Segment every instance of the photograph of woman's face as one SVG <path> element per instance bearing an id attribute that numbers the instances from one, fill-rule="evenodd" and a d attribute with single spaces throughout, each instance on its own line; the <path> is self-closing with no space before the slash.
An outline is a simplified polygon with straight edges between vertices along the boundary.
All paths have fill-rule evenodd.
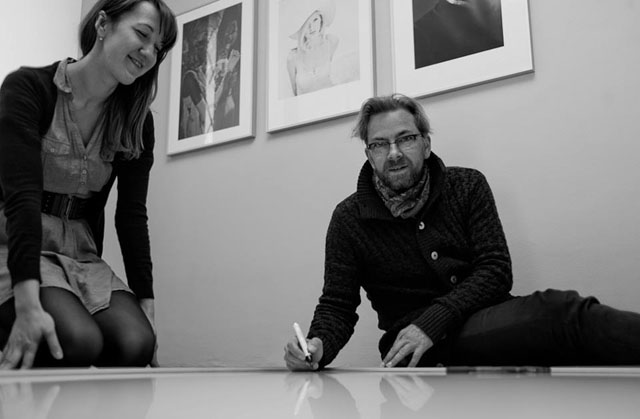
<path id="1" fill-rule="evenodd" d="M 310 16 L 304 24 L 301 33 L 301 46 L 308 48 L 313 39 L 319 37 L 321 34 L 323 23 L 323 19 L 321 14 L 316 11 Z"/>

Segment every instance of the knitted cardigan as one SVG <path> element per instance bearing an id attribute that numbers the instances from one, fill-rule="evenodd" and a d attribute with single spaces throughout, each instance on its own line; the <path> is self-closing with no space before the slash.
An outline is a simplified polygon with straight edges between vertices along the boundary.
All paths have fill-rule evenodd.
<path id="1" fill-rule="evenodd" d="M 4 209 L 7 221 L 9 257 L 7 262 L 13 284 L 26 279 L 40 279 L 40 254 L 42 235 L 41 212 L 41 198 L 43 188 L 41 154 L 41 138 L 47 132 L 52 121 L 57 97 L 57 85 L 52 81 L 59 62 L 40 68 L 23 67 L 7 76 L 0 88 L 0 201 L 4 201 Z M 104 230 L 104 207 L 114 181 L 118 179 L 118 195 L 115 222 L 129 285 L 139 298 L 153 298 L 152 279 L 152 270 L 146 208 L 149 174 L 153 161 L 153 149 L 155 140 L 153 118 L 149 112 L 143 128 L 143 152 L 139 158 L 128 160 L 119 152 L 115 155 L 111 177 L 105 186 L 91 198 L 93 211 L 87 218 L 98 249 L 98 255 L 101 255 Z"/>
<path id="2" fill-rule="evenodd" d="M 367 161 L 361 169 L 356 192 L 340 203 L 333 212 L 326 239 L 324 286 L 307 336 L 321 338 L 324 352 L 320 365 L 325 366 L 333 360 L 352 335 L 358 318 L 355 310 L 360 303 L 360 286 L 364 290 L 378 316 L 378 327 L 385 332 L 380 342 L 380 350 L 383 357 L 393 343 L 398 332 L 409 324 L 417 325 L 435 343 L 460 327 L 467 317 L 479 309 L 507 300 L 512 286 L 511 262 L 507 244 L 491 190 L 484 176 L 478 170 L 445 166 L 433 152 L 426 163 L 430 171 L 431 193 L 423 209 L 415 218 L 403 219 L 393 217 L 377 194 L 372 181 L 373 170 Z"/>

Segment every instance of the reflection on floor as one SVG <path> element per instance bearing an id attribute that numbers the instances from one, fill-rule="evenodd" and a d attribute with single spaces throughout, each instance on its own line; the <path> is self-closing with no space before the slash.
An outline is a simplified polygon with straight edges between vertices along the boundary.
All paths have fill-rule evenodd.
<path id="1" fill-rule="evenodd" d="M 0 419 L 149 418 L 343 418 L 513 418 L 579 417 L 584 418 L 640 418 L 640 368 L 575 368 L 553 369 L 549 372 L 514 371 L 487 369 L 483 370 L 448 372 L 444 369 L 332 369 L 319 373 L 291 373 L 285 370 L 168 368 L 152 369 L 33 370 L 0 372 Z"/>

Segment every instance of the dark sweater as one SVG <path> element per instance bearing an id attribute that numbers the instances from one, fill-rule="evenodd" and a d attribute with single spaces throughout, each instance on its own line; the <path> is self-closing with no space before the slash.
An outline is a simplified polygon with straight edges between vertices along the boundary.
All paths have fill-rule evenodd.
<path id="1" fill-rule="evenodd" d="M 40 279 L 40 255 L 42 235 L 41 212 L 41 199 L 43 187 L 43 173 L 41 161 L 41 140 L 51 124 L 57 98 L 57 88 L 53 81 L 57 63 L 41 68 L 23 67 L 7 76 L 0 88 L 0 201 L 4 201 L 7 226 L 9 255 L 7 263 L 13 284 L 28 279 Z M 113 162 L 113 173 L 104 188 L 92 197 L 91 213 L 87 218 L 98 248 L 98 254 L 101 254 L 104 231 L 104 207 L 114 181 L 118 178 L 118 195 L 115 222 L 129 285 L 139 298 L 153 298 L 152 279 L 152 268 L 147 221 L 146 202 L 150 169 L 153 163 L 154 132 L 153 119 L 150 112 L 144 124 L 143 139 L 144 151 L 138 159 L 127 160 L 118 152 Z"/>
<path id="2" fill-rule="evenodd" d="M 433 153 L 427 161 L 431 179 L 431 193 L 423 210 L 413 219 L 394 218 L 378 195 L 372 183 L 372 168 L 368 162 L 364 164 L 359 177 L 357 191 L 339 204 L 333 213 L 326 238 L 325 281 L 309 332 L 309 337 L 319 337 L 323 342 L 324 355 L 320 365 L 328 365 L 351 337 L 358 318 L 355 310 L 360 303 L 360 286 L 364 289 L 378 317 L 378 327 L 386 333 L 381 340 L 380 351 L 386 353 L 399 331 L 410 324 L 416 325 L 436 343 L 448 333 L 454 333 L 469 315 L 480 309 L 507 300 L 512 284 L 511 262 L 506 241 L 490 188 L 484 176 L 478 170 L 453 167 L 446 168 L 440 159 Z"/>

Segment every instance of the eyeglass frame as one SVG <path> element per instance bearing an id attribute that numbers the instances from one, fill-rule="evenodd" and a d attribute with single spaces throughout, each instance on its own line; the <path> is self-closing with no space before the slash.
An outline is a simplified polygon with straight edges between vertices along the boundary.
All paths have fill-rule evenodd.
<path id="1" fill-rule="evenodd" d="M 396 138 L 392 141 L 378 141 L 369 143 L 365 147 L 371 154 L 380 156 L 387 155 L 391 149 L 391 145 L 395 144 L 398 149 L 403 153 L 409 150 L 416 144 L 419 138 L 426 138 L 422 133 L 411 133 L 409 134 L 403 135 Z M 412 141 L 409 137 L 416 137 Z M 407 147 L 409 148 L 402 148 Z"/>

